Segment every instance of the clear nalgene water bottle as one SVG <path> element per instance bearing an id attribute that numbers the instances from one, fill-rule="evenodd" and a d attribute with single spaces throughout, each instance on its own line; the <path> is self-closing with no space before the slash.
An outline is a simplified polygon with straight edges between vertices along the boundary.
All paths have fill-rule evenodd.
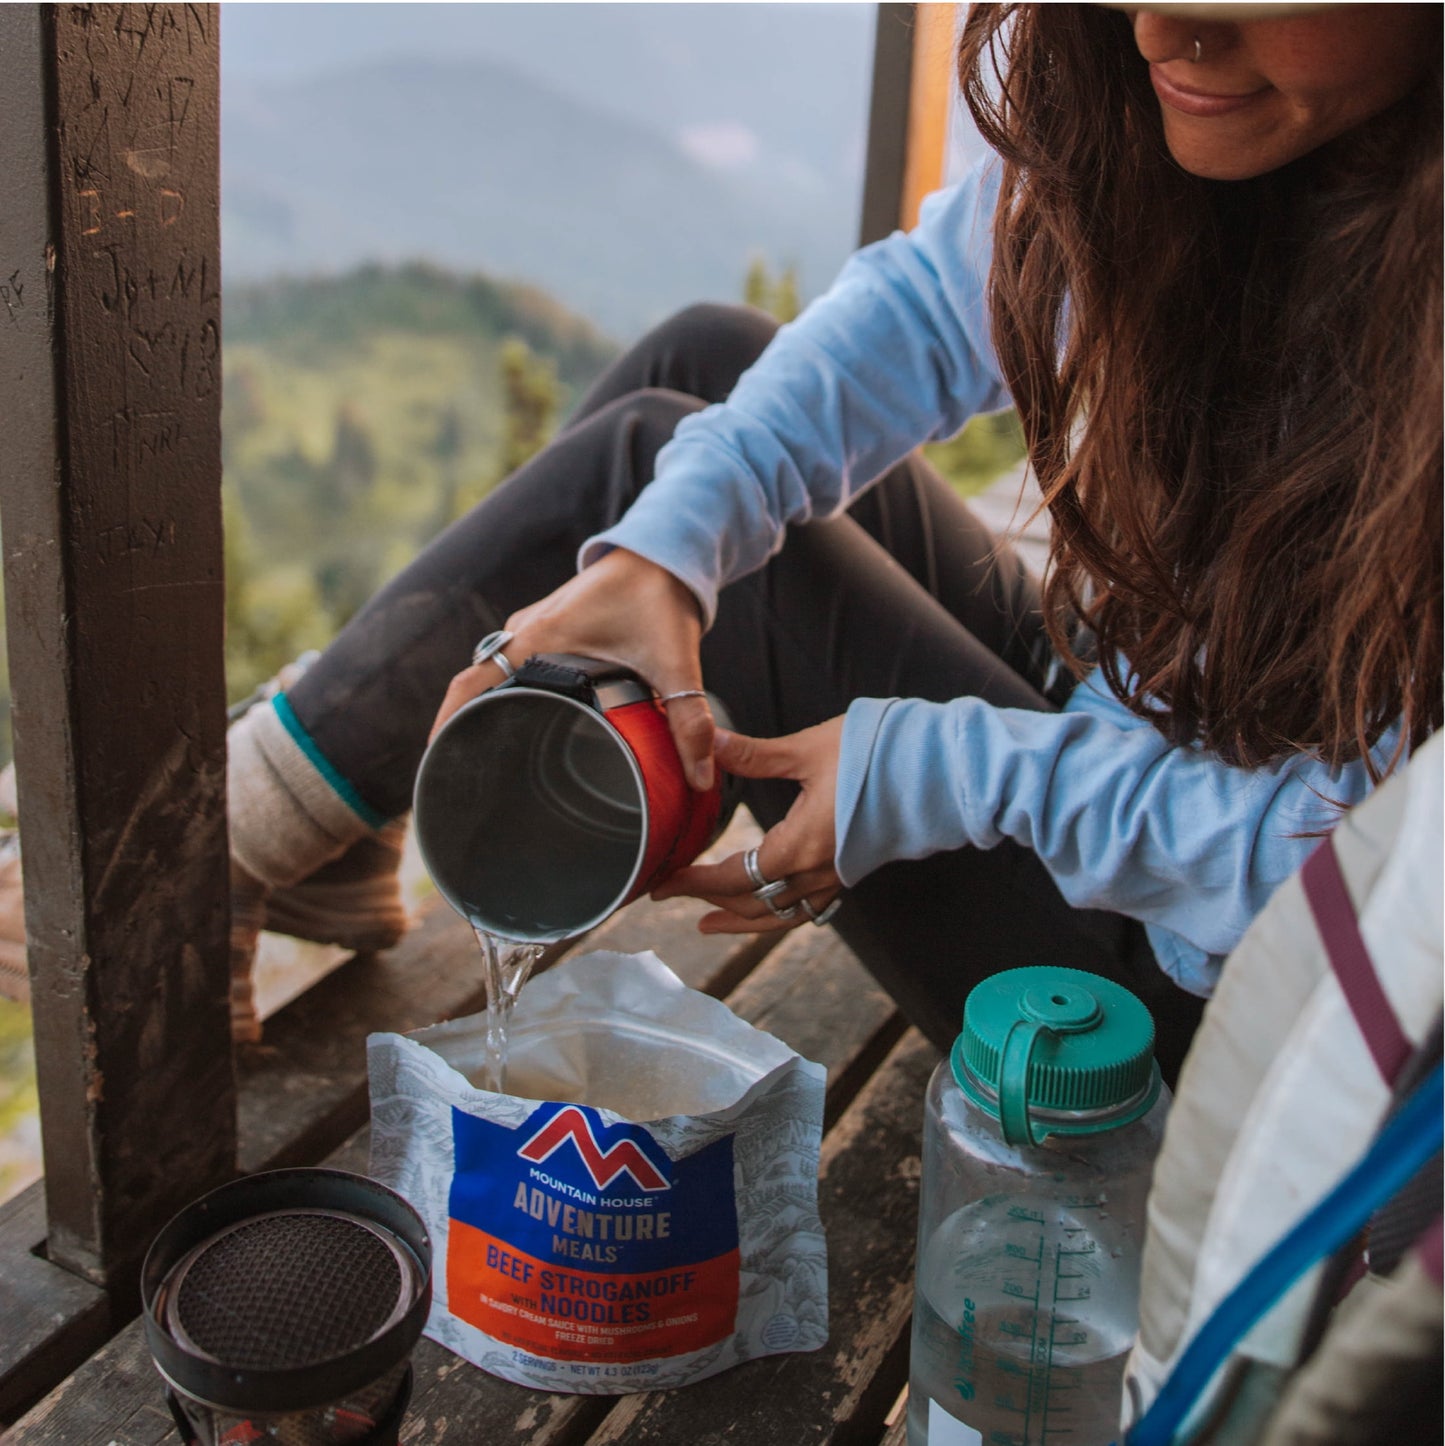
<path id="1" fill-rule="evenodd" d="M 1145 1201 L 1168 1101 L 1153 1059 L 1153 1020 L 1135 995 L 1103 978 L 1071 969 L 1040 967 L 1006 971 L 977 986 L 966 1000 L 963 1032 L 933 1077 L 927 1094 L 907 1437 L 912 1446 L 1105 1446 L 1117 1437 L 1124 1365 L 1136 1327 Z"/>

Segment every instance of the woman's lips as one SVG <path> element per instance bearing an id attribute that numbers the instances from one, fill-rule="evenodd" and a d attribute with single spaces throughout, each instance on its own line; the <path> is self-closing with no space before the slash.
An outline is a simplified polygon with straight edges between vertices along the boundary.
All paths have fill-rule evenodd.
<path id="1" fill-rule="evenodd" d="M 1169 78 L 1157 63 L 1149 66 L 1151 82 L 1161 102 L 1187 115 L 1203 117 L 1216 117 L 1234 113 L 1253 104 L 1266 94 L 1271 87 L 1265 86 L 1251 92 L 1239 94 L 1214 94 L 1183 88 Z"/>

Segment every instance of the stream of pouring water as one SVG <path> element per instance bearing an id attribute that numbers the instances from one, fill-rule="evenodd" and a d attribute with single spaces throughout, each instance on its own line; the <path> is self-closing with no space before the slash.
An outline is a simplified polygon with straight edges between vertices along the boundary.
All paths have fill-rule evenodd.
<path id="1" fill-rule="evenodd" d="M 475 1083 L 496 1093 L 504 1093 L 508 1058 L 508 1028 L 516 999 L 542 952 L 542 945 L 502 939 L 474 922 L 473 928 L 481 948 L 487 1001 L 485 1040 L 485 1060 L 482 1075 Z"/>

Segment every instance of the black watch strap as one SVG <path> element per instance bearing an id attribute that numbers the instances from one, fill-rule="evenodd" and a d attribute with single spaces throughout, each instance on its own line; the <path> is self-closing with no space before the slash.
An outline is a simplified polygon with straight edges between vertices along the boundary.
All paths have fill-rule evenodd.
<path id="1" fill-rule="evenodd" d="M 591 707 L 598 707 L 598 686 L 612 681 L 635 679 L 633 672 L 622 664 L 570 654 L 537 654 L 528 658 L 509 681 L 511 685 L 537 687 L 572 698 Z"/>

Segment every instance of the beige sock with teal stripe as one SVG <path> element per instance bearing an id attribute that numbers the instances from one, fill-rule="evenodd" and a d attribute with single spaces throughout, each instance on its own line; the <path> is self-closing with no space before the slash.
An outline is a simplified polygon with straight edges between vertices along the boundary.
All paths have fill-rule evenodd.
<path id="1" fill-rule="evenodd" d="M 399 887 L 398 871 L 406 818 L 385 821 L 373 812 L 323 756 L 298 721 L 282 693 L 251 710 L 228 731 L 228 803 L 231 855 L 231 1004 L 233 1037 L 239 1042 L 257 1042 L 261 1036 L 253 985 L 254 960 L 262 928 L 365 953 L 387 948 L 400 939 L 409 923 Z"/>
<path id="2" fill-rule="evenodd" d="M 373 835 L 387 821 L 372 812 L 318 752 L 295 719 L 283 694 L 254 707 L 228 733 L 228 806 L 232 855 L 248 873 L 274 889 L 299 882 L 361 839 Z"/>

